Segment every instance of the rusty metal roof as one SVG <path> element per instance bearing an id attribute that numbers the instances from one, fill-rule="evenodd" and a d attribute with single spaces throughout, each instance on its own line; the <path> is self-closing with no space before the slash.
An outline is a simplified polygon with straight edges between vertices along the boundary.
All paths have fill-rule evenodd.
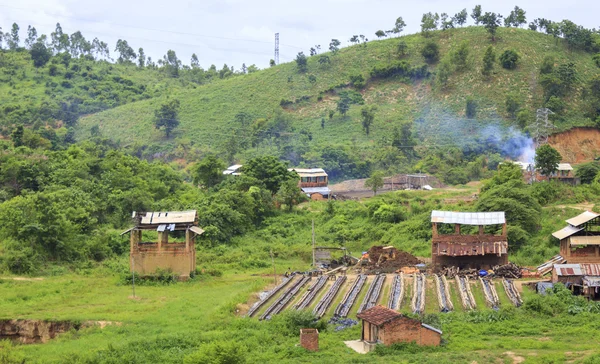
<path id="1" fill-rule="evenodd" d="M 433 210 L 431 214 L 431 222 L 454 224 L 471 225 L 490 225 L 503 224 L 506 222 L 505 217 L 505 212 L 461 212 L 443 211 Z"/>
<path id="2" fill-rule="evenodd" d="M 570 245 L 576 246 L 595 245 L 600 245 L 600 236 L 574 236 L 570 238 Z"/>
<path id="3" fill-rule="evenodd" d="M 580 263 L 582 264 L 579 264 L 582 269 L 582 270 L 585 275 L 594 276 L 600 276 L 600 264 L 599 264 Z"/>
<path id="4" fill-rule="evenodd" d="M 362 319 L 372 324 L 379 326 L 402 316 L 399 312 L 388 308 L 381 305 L 377 305 L 357 314 L 357 318 Z"/>
<path id="5" fill-rule="evenodd" d="M 143 215 L 141 215 L 145 213 L 140 213 L 141 217 L 140 225 L 150 225 L 161 224 L 194 223 L 196 219 L 196 210 L 189 210 L 187 211 L 181 211 L 159 212 L 147 212 Z"/>
<path id="6" fill-rule="evenodd" d="M 585 211 L 579 215 L 570 219 L 566 220 L 566 222 L 573 226 L 578 226 L 583 224 L 599 216 L 600 216 L 600 214 L 597 214 L 593 212 L 587 211 Z"/>
<path id="7" fill-rule="evenodd" d="M 557 264 L 553 266 L 555 270 L 556 271 L 558 276 L 580 276 L 584 275 L 584 274 L 581 268 L 580 264 Z"/>
<path id="8" fill-rule="evenodd" d="M 560 230 L 553 233 L 552 234 L 556 239 L 562 240 L 584 229 L 582 228 L 578 228 L 570 225 Z"/>

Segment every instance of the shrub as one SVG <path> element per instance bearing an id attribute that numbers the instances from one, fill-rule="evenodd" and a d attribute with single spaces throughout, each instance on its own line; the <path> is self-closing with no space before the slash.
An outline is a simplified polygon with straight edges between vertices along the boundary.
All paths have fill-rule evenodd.
<path id="1" fill-rule="evenodd" d="M 467 118 L 475 118 L 477 113 L 477 103 L 472 97 L 468 97 L 466 101 L 466 106 L 465 113 Z"/>
<path id="2" fill-rule="evenodd" d="M 356 74 L 350 76 L 350 82 L 354 88 L 355 87 L 357 89 L 361 89 L 365 87 L 366 85 L 365 79 L 364 78 L 362 74 Z"/>
<path id="3" fill-rule="evenodd" d="M 198 351 L 184 357 L 183 364 L 242 364 L 246 362 L 247 347 L 236 342 L 232 341 L 224 342 L 216 341 L 209 344 L 202 345 Z"/>
<path id="4" fill-rule="evenodd" d="M 434 63 L 438 61 L 439 57 L 439 47 L 436 42 L 431 41 L 426 43 L 421 52 L 422 55 L 428 63 Z"/>
<path id="5" fill-rule="evenodd" d="M 408 46 L 405 41 L 400 41 L 398 44 L 397 49 L 399 56 L 402 57 L 408 55 Z"/>
<path id="6" fill-rule="evenodd" d="M 327 323 L 323 320 L 317 320 L 313 313 L 309 311 L 286 310 L 282 313 L 273 317 L 271 321 L 277 333 L 286 336 L 298 336 L 300 328 L 315 328 L 322 332 L 324 332 L 327 328 Z"/>
<path id="7" fill-rule="evenodd" d="M 566 106 L 564 101 L 559 97 L 555 96 L 551 96 L 545 104 L 545 106 L 551 110 L 555 113 L 561 113 L 564 111 L 565 107 Z"/>
<path id="8" fill-rule="evenodd" d="M 501 64 L 503 68 L 511 70 L 511 69 L 515 69 L 517 67 L 517 63 L 520 57 L 519 56 L 516 51 L 512 50 L 505 50 L 501 55 L 499 59 Z"/>
<path id="9" fill-rule="evenodd" d="M 593 59 L 597 67 L 600 67 L 600 53 L 599 53 L 595 55 L 594 54 Z"/>

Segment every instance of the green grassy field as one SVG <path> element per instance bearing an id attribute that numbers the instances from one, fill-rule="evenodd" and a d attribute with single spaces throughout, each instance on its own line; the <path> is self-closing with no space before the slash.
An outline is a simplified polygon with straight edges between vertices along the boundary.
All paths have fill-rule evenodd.
<path id="1" fill-rule="evenodd" d="M 594 355 L 600 343 L 600 322 L 596 315 L 583 314 L 576 316 L 564 315 L 548 317 L 507 306 L 498 313 L 481 307 L 474 313 L 457 312 L 435 315 L 444 332 L 444 344 L 441 348 L 415 349 L 410 346 L 378 351 L 367 355 L 357 354 L 346 347 L 341 341 L 360 338 L 359 326 L 337 332 L 331 327 L 321 332 L 319 353 L 309 353 L 298 347 L 298 333 L 286 327 L 285 314 L 268 321 L 235 316 L 237 304 L 245 302 L 251 294 L 266 285 L 268 279 L 261 278 L 262 272 L 240 274 L 228 273 L 222 277 L 202 279 L 166 286 L 137 286 L 136 291 L 137 299 L 131 299 L 131 287 L 118 284 L 118 277 L 104 275 L 47 277 L 43 280 L 17 281 L 6 278 L 0 281 L 0 318 L 18 318 L 84 321 L 111 321 L 119 324 L 103 328 L 95 327 L 69 332 L 46 344 L 4 346 L 4 363 L 25 361 L 42 363 L 63 362 L 108 363 L 125 362 L 136 363 L 155 362 L 172 363 L 193 362 L 204 349 L 217 342 L 240 346 L 247 362 L 365 362 L 423 362 L 427 363 L 476 362 L 512 362 L 511 355 L 521 356 L 531 363 L 574 362 Z M 525 291 L 525 299 L 534 294 Z"/>

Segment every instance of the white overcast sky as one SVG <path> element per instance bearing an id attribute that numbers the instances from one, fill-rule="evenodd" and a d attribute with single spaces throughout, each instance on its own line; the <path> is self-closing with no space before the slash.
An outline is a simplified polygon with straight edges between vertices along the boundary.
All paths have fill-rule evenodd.
<path id="1" fill-rule="evenodd" d="M 21 39 L 25 38 L 27 25 L 32 25 L 41 33 L 50 35 L 59 21 L 64 32 L 71 34 L 79 29 L 89 41 L 96 37 L 110 44 L 112 57 L 117 39 L 125 39 L 136 51 L 141 46 L 154 61 L 163 56 L 168 49 L 173 49 L 184 63 L 188 65 L 192 53 L 196 53 L 204 69 L 214 64 L 220 69 L 224 63 L 239 69 L 242 63 L 255 64 L 261 68 L 267 67 L 274 52 L 274 33 L 280 32 L 280 63 L 291 61 L 300 50 L 307 54 L 310 47 L 319 43 L 324 51 L 332 38 L 339 38 L 345 46 L 352 34 L 363 34 L 370 39 L 375 39 L 374 32 L 379 29 L 391 29 L 396 18 L 402 16 L 407 25 L 404 34 L 418 32 L 422 14 L 430 11 L 452 15 L 466 7 L 469 13 L 475 5 L 481 4 L 484 11 L 492 11 L 507 15 L 516 4 L 526 11 L 528 21 L 540 17 L 557 21 L 568 19 L 588 28 L 599 28 L 600 0 L 543 0 L 512 2 L 499 1 L 387 0 L 300 0 L 293 1 L 253 0 L 229 0 L 167 1 L 149 0 L 143 1 L 111 0 L 96 1 L 82 0 L 0 0 L 0 25 L 6 33 L 14 22 L 20 25 Z"/>

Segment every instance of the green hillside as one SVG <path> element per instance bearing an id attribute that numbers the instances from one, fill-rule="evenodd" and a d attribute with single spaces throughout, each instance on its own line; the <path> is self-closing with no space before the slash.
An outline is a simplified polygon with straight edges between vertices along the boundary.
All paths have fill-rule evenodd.
<path id="1" fill-rule="evenodd" d="M 81 118 L 77 132 L 77 139 L 90 138 L 90 128 L 98 126 L 102 134 L 124 145 L 149 145 L 151 153 L 166 152 L 168 156 L 193 160 L 208 152 L 227 152 L 229 161 L 242 161 L 254 155 L 273 154 L 299 165 L 327 165 L 331 163 L 331 154 L 347 153 L 355 166 L 345 176 L 361 176 L 373 166 L 391 171 L 398 169 L 410 169 L 412 165 L 410 155 L 390 150 L 394 128 L 409 125 L 421 146 L 449 147 L 465 135 L 476 142 L 482 128 L 490 124 L 504 129 L 511 124 L 521 130 L 534 120 L 534 110 L 545 105 L 544 89 L 540 83 L 540 68 L 545 57 L 552 56 L 555 68 L 572 61 L 576 71 L 576 81 L 560 100 L 565 110 L 554 116 L 554 122 L 560 130 L 577 125 L 592 125 L 587 98 L 588 81 L 600 73 L 590 53 L 570 49 L 562 39 L 529 30 L 510 28 L 499 29 L 496 41 L 492 43 L 483 27 L 468 27 L 435 32 L 430 39 L 418 34 L 366 43 L 342 49 L 336 54 L 327 53 L 331 64 L 320 64 L 319 55 L 308 58 L 307 70 L 301 73 L 294 61 L 257 72 L 189 89 L 175 90 L 167 96 L 181 100 L 180 125 L 170 139 L 153 127 L 154 110 L 164 101 L 164 97 L 140 101 Z M 352 105 L 345 118 L 338 113 L 330 120 L 328 111 L 335 110 L 341 92 L 351 89 L 350 77 L 361 74 L 367 81 L 366 87 L 359 89 L 365 105 L 377 105 L 378 109 L 369 136 L 361 126 L 361 105 Z M 483 55 L 489 44 L 494 47 L 497 60 L 504 50 L 515 50 L 520 57 L 516 69 L 507 71 L 497 61 L 489 80 L 481 74 Z M 451 53 L 463 42 L 467 43 L 469 52 L 466 70 L 453 69 L 445 88 L 435 81 L 440 63 L 451 62 Z M 403 61 L 413 70 L 428 67 L 426 77 L 402 76 L 375 78 L 370 77 L 373 68 L 384 68 Z M 440 61 L 427 65 L 420 50 L 428 41 L 439 44 Z M 509 93 L 521 106 L 521 125 L 506 110 L 506 98 Z M 478 105 L 476 119 L 465 119 L 465 102 L 471 96 Z M 248 113 L 250 122 L 236 122 L 236 114 Z M 400 42 L 407 44 L 407 54 L 401 57 L 397 47 Z M 367 167 L 357 166 L 362 160 Z"/>

